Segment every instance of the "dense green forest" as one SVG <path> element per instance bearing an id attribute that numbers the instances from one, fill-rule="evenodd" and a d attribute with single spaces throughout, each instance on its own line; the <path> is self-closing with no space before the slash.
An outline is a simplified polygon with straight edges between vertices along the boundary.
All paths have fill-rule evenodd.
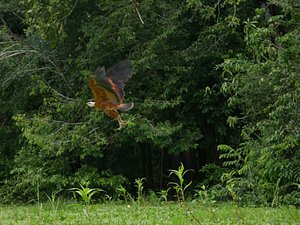
<path id="1" fill-rule="evenodd" d="M 89 180 L 91 187 L 98 187 L 106 191 L 107 195 L 117 198 L 119 186 L 131 191 L 135 190 L 134 179 L 143 178 L 145 188 L 156 191 L 166 189 L 171 181 L 170 169 L 177 169 L 181 162 L 186 169 L 192 169 L 186 175 L 186 181 L 192 180 L 190 191 L 202 188 L 215 200 L 223 201 L 233 198 L 241 204 L 268 205 L 289 204 L 300 205 L 300 47 L 300 2 L 296 0 L 177 0 L 170 1 L 144 0 L 44 0 L 0 0 L 0 7 L 0 94 L 0 136 L 0 201 L 7 203 L 12 201 L 27 202 L 35 198 L 37 188 L 44 194 L 59 190 L 67 190 Z M 93 97 L 88 85 L 89 77 L 98 66 L 109 67 L 124 59 L 129 59 L 133 65 L 133 75 L 125 88 L 126 93 L 125 102 L 135 102 L 134 108 L 121 116 L 129 123 L 123 128 L 118 130 L 118 123 L 101 112 L 89 108 L 86 103 Z"/>

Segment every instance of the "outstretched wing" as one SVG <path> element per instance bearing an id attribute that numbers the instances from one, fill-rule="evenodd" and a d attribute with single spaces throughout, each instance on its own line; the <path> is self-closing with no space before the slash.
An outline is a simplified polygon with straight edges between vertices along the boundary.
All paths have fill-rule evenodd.
<path id="1" fill-rule="evenodd" d="M 132 74 L 132 65 L 130 61 L 128 60 L 124 60 L 112 66 L 111 68 L 107 69 L 106 75 L 107 79 L 107 81 L 110 85 L 113 90 L 115 91 L 118 96 L 121 103 L 122 103 L 125 95 L 124 89 L 125 83 L 126 82 L 131 78 Z"/>

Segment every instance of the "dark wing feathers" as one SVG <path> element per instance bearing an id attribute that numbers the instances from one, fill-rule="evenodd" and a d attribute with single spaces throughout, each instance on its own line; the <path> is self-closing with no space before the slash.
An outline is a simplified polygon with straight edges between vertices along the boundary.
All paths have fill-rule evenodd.
<path id="1" fill-rule="evenodd" d="M 99 67 L 95 70 L 94 74 L 97 80 L 98 79 L 100 80 L 98 81 L 104 80 L 106 78 L 106 74 L 105 69 L 104 67 Z"/>
<path id="2" fill-rule="evenodd" d="M 105 90 L 104 94 L 105 93 L 110 93 L 109 95 L 109 99 L 112 99 L 113 94 L 114 95 L 118 98 L 120 104 L 121 102 L 122 104 L 124 97 L 125 93 L 124 90 L 125 82 L 127 82 L 131 76 L 132 69 L 132 65 L 129 60 L 124 60 L 114 65 L 106 71 L 104 67 L 98 67 L 94 73 L 93 77 L 95 81 L 95 88 Z"/>
<path id="3" fill-rule="evenodd" d="M 107 74 L 104 67 L 99 67 L 95 70 L 94 75 L 94 77 L 96 81 L 96 83 L 97 85 L 112 91 L 114 91 L 111 86 L 111 85 L 108 81 Z"/>
<path id="4" fill-rule="evenodd" d="M 111 80 L 113 84 L 112 85 L 113 90 L 115 90 L 119 97 L 122 102 L 125 94 L 124 90 L 125 82 L 127 82 L 129 80 L 132 75 L 132 65 L 130 61 L 128 60 L 124 60 L 112 66 L 111 68 L 107 69 L 107 71 L 106 75 L 108 79 Z M 108 82 L 111 83 L 110 81 Z"/>

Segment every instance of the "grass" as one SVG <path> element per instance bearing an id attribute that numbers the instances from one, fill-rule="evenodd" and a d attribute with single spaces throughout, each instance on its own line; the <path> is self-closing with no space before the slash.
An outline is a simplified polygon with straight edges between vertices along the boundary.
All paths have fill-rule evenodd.
<path id="1" fill-rule="evenodd" d="M 189 211 L 182 209 L 180 204 L 171 202 L 158 204 L 145 203 L 140 205 L 134 204 L 129 205 L 116 202 L 108 202 L 104 204 L 83 205 L 61 202 L 55 207 L 50 203 L 44 203 L 32 205 L 13 206 L 9 205 L 0 205 L 0 225 L 10 225 L 14 224 L 19 225 L 32 225 L 39 224 L 50 225 L 58 224 L 95 225 L 105 224 L 122 225 L 136 224 L 141 225 L 145 224 L 158 225 L 170 224 L 174 225 L 189 224 L 202 224 L 204 225 L 215 224 L 219 225 L 224 224 L 251 224 L 255 225 L 259 224 L 276 225 L 300 224 L 300 210 L 294 207 L 268 208 L 238 208 L 231 204 L 223 204 L 216 206 L 204 206 L 199 203 L 188 203 Z M 190 213 L 193 213 L 199 222 L 194 220 Z"/>
<path id="2" fill-rule="evenodd" d="M 201 200 L 185 201 L 185 190 L 189 187 L 191 183 L 185 184 L 185 174 L 189 171 L 184 169 L 183 163 L 177 170 L 170 170 L 170 175 L 177 177 L 177 182 L 170 182 L 171 187 L 164 191 L 159 192 L 160 196 L 150 194 L 146 197 L 144 194 L 144 182 L 145 178 L 139 178 L 135 180 L 135 186 L 137 189 L 137 198 L 131 196 L 123 186 L 119 187 L 120 197 L 124 197 L 124 201 L 107 201 L 102 204 L 92 204 L 92 196 L 103 190 L 96 188 L 89 188 L 89 182 L 80 183 L 80 188 L 74 188 L 68 189 L 74 193 L 74 202 L 63 200 L 57 195 L 61 190 L 53 192 L 51 196 L 46 195 L 49 201 L 45 203 L 40 203 L 40 195 L 39 186 L 37 186 L 37 203 L 28 205 L 0 205 L 0 225 L 64 225 L 74 224 L 77 225 L 136 225 L 187 225 L 191 224 L 204 225 L 231 225 L 256 225 L 260 224 L 273 225 L 292 225 L 300 224 L 300 212 L 298 208 L 291 206 L 285 206 L 276 208 L 272 208 L 239 207 L 235 198 L 235 193 L 231 186 L 227 186 L 232 195 L 233 201 L 231 202 L 218 204 L 210 198 L 204 185 L 198 193 Z M 168 192 L 172 187 L 176 192 L 177 202 L 168 201 Z M 76 201 L 76 196 L 81 198 Z"/>

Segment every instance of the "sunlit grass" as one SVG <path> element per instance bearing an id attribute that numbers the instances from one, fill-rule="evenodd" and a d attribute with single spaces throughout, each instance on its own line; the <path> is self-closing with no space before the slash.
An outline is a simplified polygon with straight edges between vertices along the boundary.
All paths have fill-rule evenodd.
<path id="1" fill-rule="evenodd" d="M 4 205 L 0 206 L 0 225 L 6 225 L 15 224 L 20 225 L 24 224 L 28 225 L 41 224 L 74 224 L 78 225 L 119 224 L 125 225 L 134 224 L 198 224 L 189 213 L 192 213 L 201 224 L 251 224 L 255 225 L 260 224 L 285 224 L 300 224 L 300 218 L 299 209 L 293 207 L 271 208 L 238 208 L 231 204 L 225 204 L 206 207 L 198 203 L 188 203 L 189 211 L 187 211 L 177 203 L 152 204 L 148 203 L 139 205 L 135 204 L 123 204 L 116 202 L 108 202 L 104 204 L 87 205 L 89 206 L 70 203 L 62 203 L 54 210 L 50 203 L 46 203 L 38 205 L 14 206 L 10 206 Z"/>

